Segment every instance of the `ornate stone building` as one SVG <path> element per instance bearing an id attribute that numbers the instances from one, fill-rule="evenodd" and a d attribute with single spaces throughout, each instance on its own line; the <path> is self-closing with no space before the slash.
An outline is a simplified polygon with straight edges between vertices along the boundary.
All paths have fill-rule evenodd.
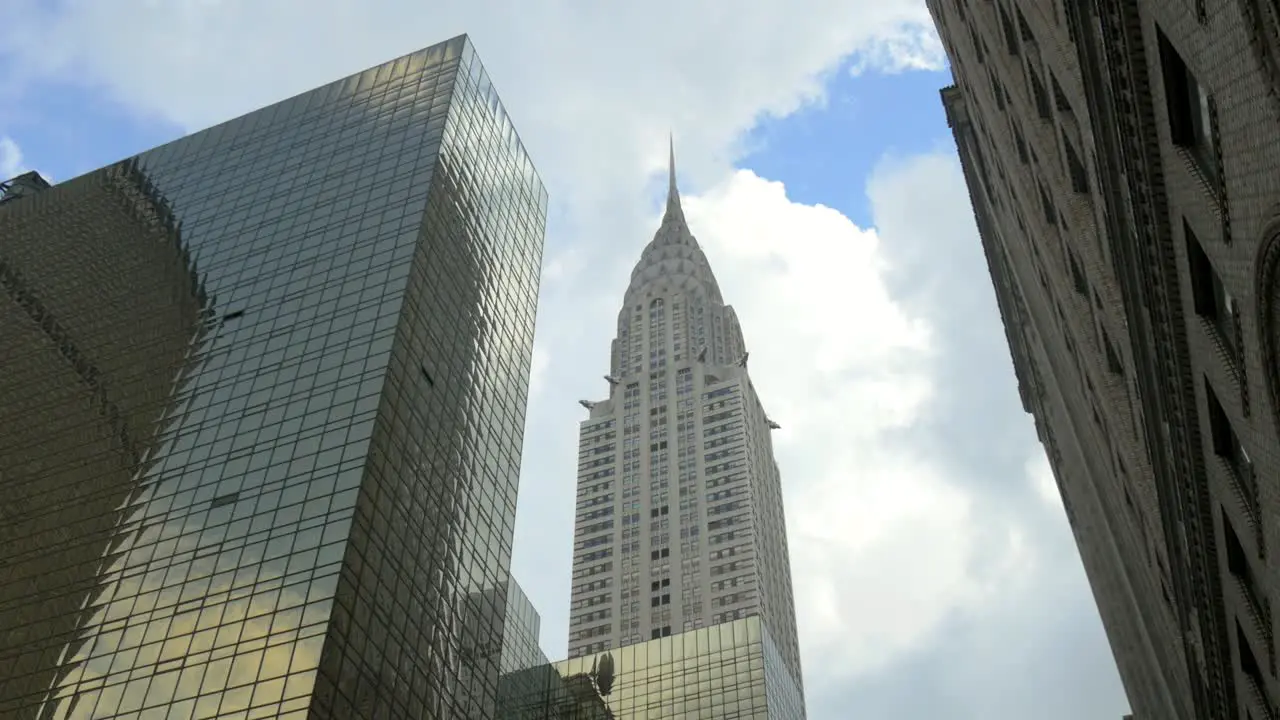
<path id="1" fill-rule="evenodd" d="M 666 205 L 661 225 L 639 259 L 626 289 L 612 347 L 607 399 L 581 402 L 590 414 L 580 427 L 577 502 L 569 647 L 570 659 L 590 658 L 609 651 L 662 639 L 655 647 L 679 647 L 706 628 L 717 638 L 727 623 L 759 616 L 777 652 L 761 654 L 759 639 L 742 648 L 784 666 L 790 689 L 770 693 L 770 717 L 803 717 L 803 687 L 780 473 L 774 458 L 770 433 L 779 426 L 768 418 L 747 370 L 748 355 L 738 317 L 725 301 L 707 259 L 686 222 L 677 186 L 673 152 Z M 755 680 L 763 698 L 765 676 L 776 672 L 772 666 Z M 765 712 L 755 705 L 733 711 Z M 689 651 L 689 658 L 709 656 Z"/>
<path id="2" fill-rule="evenodd" d="M 1279 697 L 1271 601 L 1275 597 L 1280 423 L 1276 310 L 1280 225 L 1280 28 L 1275 6 L 1259 0 L 929 0 L 957 82 L 943 91 L 1007 332 L 1022 395 L 1049 455 L 1135 718 L 1275 719 Z"/>

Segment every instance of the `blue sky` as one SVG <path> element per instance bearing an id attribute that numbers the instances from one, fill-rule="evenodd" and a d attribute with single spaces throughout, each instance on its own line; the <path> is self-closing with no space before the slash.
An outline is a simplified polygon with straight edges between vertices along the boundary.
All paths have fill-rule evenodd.
<path id="1" fill-rule="evenodd" d="M 789 195 L 797 202 L 826 205 L 841 211 L 860 226 L 870 225 L 870 207 L 862 185 L 885 154 L 914 155 L 953 144 L 938 93 L 939 89 L 951 83 L 950 72 L 925 70 L 895 74 L 869 73 L 855 74 L 846 70 L 831 73 L 827 81 L 828 101 L 781 119 L 766 118 L 750 131 L 746 143 L 753 151 L 739 161 L 740 165 L 786 185 Z"/>
<path id="2" fill-rule="evenodd" d="M 55 82 L 23 94 L 21 103 L 2 115 L 5 121 L 4 132 L 19 145 L 31 165 L 59 180 L 65 180 L 185 134 L 181 125 L 161 120 L 148 121 L 110 97 L 78 84 Z"/>
<path id="3" fill-rule="evenodd" d="M 752 358 L 752 376 L 771 415 L 785 426 L 774 437 L 784 479 L 810 718 L 980 719 L 1120 717 L 1127 707 L 1048 467 L 1020 403 L 981 250 L 937 91 L 950 81 L 922 4 L 913 0 L 798 0 L 794 5 L 748 1 L 727 15 L 711 3 L 665 1 L 603 8 L 579 0 L 414 2 L 403 0 L 282 0 L 264 5 L 242 0 L 120 1 L 69 0 L 8 11 L 0 37 L 0 135 L 21 147 L 24 164 L 63 179 L 463 31 L 470 33 L 548 187 L 555 210 L 548 232 L 513 571 L 543 615 L 543 647 L 558 658 L 566 646 L 579 399 L 600 397 L 618 307 L 632 266 L 657 227 L 669 132 L 673 130 L 687 216 L 743 326 Z"/>

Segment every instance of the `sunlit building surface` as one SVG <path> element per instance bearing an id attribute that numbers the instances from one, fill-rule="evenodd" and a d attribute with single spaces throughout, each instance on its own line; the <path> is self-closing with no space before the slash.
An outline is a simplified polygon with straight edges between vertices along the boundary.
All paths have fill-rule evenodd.
<path id="1" fill-rule="evenodd" d="M 615 717 L 631 720 L 686 720 L 717 719 L 800 720 L 805 717 L 802 689 L 794 680 L 782 654 L 761 616 L 750 617 L 631 645 L 594 656 L 574 658 L 554 664 L 567 681 L 592 682 Z"/>
<path id="2" fill-rule="evenodd" d="M 122 163 L 50 190 L 30 176 L 14 186 L 25 188 L 25 195 L 9 195 L 0 210 L 0 457 L 0 696 L 9 712 L 37 697 L 58 680 L 62 648 L 76 640 L 82 606 L 98 585 L 122 504 L 130 503 L 140 488 L 134 473 L 159 451 L 162 419 L 189 375 L 188 356 L 206 332 L 209 300 L 194 270 L 173 214 L 134 163 Z M 139 307 L 150 308 L 146 323 L 135 322 Z M 91 282 L 92 292 L 79 291 Z"/>
<path id="3" fill-rule="evenodd" d="M 1275 645 L 1276 548 L 1280 546 L 1280 356 L 1280 190 L 1280 14 L 1275 3 L 1257 1 L 1153 0 L 1070 2 L 1052 0 L 930 0 L 957 84 L 943 92 L 1008 336 L 1024 406 L 1035 416 L 1133 712 L 1138 720 L 1276 720 L 1280 696 Z"/>
<path id="4" fill-rule="evenodd" d="M 499 717 L 503 720 L 695 720 L 803 720 L 805 714 L 802 693 L 759 615 L 639 643 L 591 656 L 534 666 L 501 675 Z"/>
<path id="5" fill-rule="evenodd" d="M 780 472 L 773 456 L 771 432 L 780 426 L 766 415 L 747 370 L 748 355 L 737 315 L 724 300 L 706 257 L 689 228 L 681 204 L 672 152 L 665 212 L 657 233 L 642 253 L 625 293 L 612 346 L 607 399 L 580 402 L 590 413 L 580 428 L 577 498 L 569 646 L 569 658 L 593 658 L 646 641 L 685 637 L 688 631 L 708 630 L 746 618 L 760 618 L 781 664 L 802 699 L 802 679 Z"/>
<path id="6" fill-rule="evenodd" d="M 0 713 L 0 718 L 495 718 L 509 562 L 546 204 L 546 194 L 468 39 L 464 35 L 52 187 L 29 179 L 0 185 Z"/>

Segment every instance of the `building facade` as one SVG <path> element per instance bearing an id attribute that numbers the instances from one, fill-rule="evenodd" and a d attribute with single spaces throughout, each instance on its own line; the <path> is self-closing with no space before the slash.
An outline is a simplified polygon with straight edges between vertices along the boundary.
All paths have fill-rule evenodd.
<path id="1" fill-rule="evenodd" d="M 762 615 L 751 616 L 630 645 L 594 656 L 573 658 L 555 664 L 561 676 L 572 682 L 591 683 L 614 717 L 641 720 L 802 720 L 805 716 L 803 692 L 793 676 L 780 646 L 775 642 Z"/>
<path id="2" fill-rule="evenodd" d="M 0 716 L 13 718 L 364 717 L 495 718 L 507 582 L 547 196 L 469 40 L 463 35 L 52 187 L 26 180 L 0 186 L 0 333 L 5 339 L 0 402 Z"/>
<path id="3" fill-rule="evenodd" d="M 1135 718 L 1273 719 L 1280 715 L 1272 604 L 1278 590 L 1275 559 L 1280 488 L 1280 404 L 1276 356 L 1280 197 L 1275 178 L 1280 161 L 1280 20 L 1273 5 L 1254 0 L 1220 3 L 1197 0 L 930 0 L 930 7 L 952 63 L 956 85 L 943 91 L 1012 353 L 1024 405 L 1036 418 Z"/>
<path id="4" fill-rule="evenodd" d="M 748 355 L 736 314 L 725 302 L 707 260 L 686 223 L 677 188 L 673 152 L 665 213 L 657 233 L 643 252 L 626 290 L 612 347 L 608 399 L 582 402 L 591 415 L 581 424 L 569 655 L 575 658 L 759 615 L 767 626 L 797 687 L 802 683 L 780 476 L 769 437 L 776 424 L 767 417 L 747 372 Z"/>
<path id="5" fill-rule="evenodd" d="M 540 648 L 540 636 L 541 620 L 540 615 L 518 583 L 512 578 L 507 585 L 507 595 L 505 603 L 505 615 L 500 671 L 505 674 L 533 667 L 549 664 L 549 660 Z"/>
<path id="6" fill-rule="evenodd" d="M 565 677 L 557 666 L 551 663 L 540 647 L 540 616 L 520 586 L 512 578 L 506 589 L 506 613 L 502 639 L 497 716 L 498 720 L 611 720 L 614 716 L 600 694 L 601 685 L 608 691 L 608 667 L 603 677 L 598 666 L 591 672 Z"/>

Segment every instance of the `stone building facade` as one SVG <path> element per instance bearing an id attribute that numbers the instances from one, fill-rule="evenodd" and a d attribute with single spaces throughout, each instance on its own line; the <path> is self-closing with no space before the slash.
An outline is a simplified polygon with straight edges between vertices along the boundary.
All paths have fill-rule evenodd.
<path id="1" fill-rule="evenodd" d="M 571 660 L 755 616 L 762 617 L 796 686 L 803 687 L 780 471 L 774 459 L 771 432 L 779 426 L 767 416 L 747 370 L 748 356 L 742 329 L 732 306 L 726 303 L 707 259 L 687 223 L 681 204 L 672 152 L 667 200 L 661 225 L 639 259 L 625 293 L 612 347 L 607 399 L 582 402 L 590 414 L 580 427 L 578 479 L 569 652 Z"/>
<path id="2" fill-rule="evenodd" d="M 1280 15 L 1262 0 L 930 0 L 929 4 L 951 61 L 956 85 L 943 91 L 1005 325 L 1025 407 L 1036 418 L 1136 718 L 1275 718 L 1280 697 L 1271 606 L 1276 591 L 1277 509 L 1280 505 L 1280 386 L 1277 361 L 1280 195 Z"/>

